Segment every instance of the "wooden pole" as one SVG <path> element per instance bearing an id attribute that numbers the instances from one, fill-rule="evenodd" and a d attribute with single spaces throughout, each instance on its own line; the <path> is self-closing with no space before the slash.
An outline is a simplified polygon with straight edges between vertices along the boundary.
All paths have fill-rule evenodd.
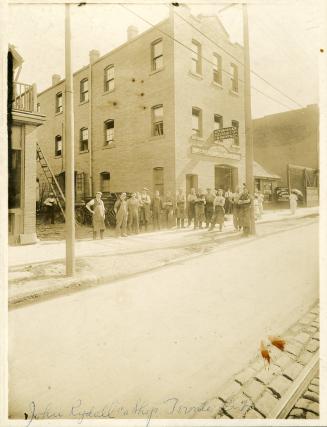
<path id="1" fill-rule="evenodd" d="M 65 177 L 65 186 L 66 206 L 65 210 L 66 216 L 66 276 L 72 276 L 75 274 L 75 212 L 74 169 L 74 122 L 73 99 L 73 79 L 71 63 L 71 37 L 70 14 L 70 5 L 66 3 L 65 8 L 65 155 L 65 168 L 66 172 Z"/>
<path id="2" fill-rule="evenodd" d="M 242 6 L 243 12 L 243 33 L 244 55 L 244 98 L 245 120 L 245 132 L 246 154 L 246 185 L 252 197 L 254 194 L 253 160 L 253 135 L 252 124 L 251 101 L 251 90 L 250 67 L 249 38 L 247 6 L 244 2 Z M 250 234 L 255 234 L 254 206 L 252 202 L 250 211 L 251 217 Z"/>

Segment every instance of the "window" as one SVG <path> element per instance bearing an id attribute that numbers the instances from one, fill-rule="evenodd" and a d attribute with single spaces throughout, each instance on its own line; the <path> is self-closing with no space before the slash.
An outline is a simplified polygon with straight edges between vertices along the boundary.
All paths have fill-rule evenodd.
<path id="1" fill-rule="evenodd" d="M 115 85 L 114 76 L 114 65 L 109 65 L 104 71 L 104 89 L 106 92 L 111 91 L 113 90 Z"/>
<path id="2" fill-rule="evenodd" d="M 164 134 L 163 129 L 163 105 L 158 105 L 153 107 L 152 108 L 152 136 L 159 136 Z"/>
<path id="3" fill-rule="evenodd" d="M 215 53 L 214 52 L 213 58 L 214 56 L 213 60 L 214 64 L 215 64 L 213 70 L 213 81 L 221 85 L 222 83 L 222 57 L 219 55 Z"/>
<path id="4" fill-rule="evenodd" d="M 239 145 L 239 122 L 235 120 L 234 121 L 233 119 L 231 123 L 233 128 L 234 126 L 237 130 L 237 136 L 234 137 L 234 143 L 235 145 Z"/>
<path id="5" fill-rule="evenodd" d="M 81 128 L 80 131 L 80 152 L 83 152 L 88 150 L 88 129 L 86 128 Z"/>
<path id="6" fill-rule="evenodd" d="M 153 42 L 151 46 L 151 66 L 153 71 L 162 69 L 163 67 L 163 45 L 162 40 L 158 40 L 154 42 Z"/>
<path id="7" fill-rule="evenodd" d="M 55 156 L 58 157 L 62 156 L 62 137 L 59 135 L 58 134 L 55 138 Z"/>
<path id="8" fill-rule="evenodd" d="M 105 141 L 104 145 L 107 146 L 113 143 L 114 141 L 114 120 L 110 120 L 112 119 L 105 121 Z"/>
<path id="9" fill-rule="evenodd" d="M 63 110 L 63 105 L 62 94 L 61 92 L 56 94 L 56 113 L 61 113 Z"/>
<path id="10" fill-rule="evenodd" d="M 101 172 L 100 175 L 100 191 L 104 193 L 109 193 L 110 191 L 110 173 L 108 172 Z"/>
<path id="11" fill-rule="evenodd" d="M 163 195 L 164 193 L 164 168 L 162 167 L 157 167 L 153 169 L 153 186 L 154 192 L 157 191 L 159 191 L 160 195 Z"/>
<path id="12" fill-rule="evenodd" d="M 221 115 L 215 114 L 214 117 L 214 128 L 215 130 L 220 129 L 224 128 L 223 127 L 223 117 Z"/>
<path id="13" fill-rule="evenodd" d="M 192 107 L 192 135 L 195 136 L 201 137 L 202 135 L 202 113 L 200 109 L 195 107 Z"/>
<path id="14" fill-rule="evenodd" d="M 191 70 L 192 72 L 197 74 L 201 74 L 202 69 L 201 62 L 201 44 L 194 40 L 192 40 L 192 57 L 191 55 L 192 61 L 192 65 Z"/>
<path id="15" fill-rule="evenodd" d="M 238 91 L 238 69 L 236 65 L 232 63 L 231 66 L 231 89 L 232 91 L 237 93 Z"/>
<path id="16" fill-rule="evenodd" d="M 80 86 L 80 102 L 84 102 L 89 100 L 88 83 L 88 79 L 86 78 L 82 80 L 81 79 Z"/>

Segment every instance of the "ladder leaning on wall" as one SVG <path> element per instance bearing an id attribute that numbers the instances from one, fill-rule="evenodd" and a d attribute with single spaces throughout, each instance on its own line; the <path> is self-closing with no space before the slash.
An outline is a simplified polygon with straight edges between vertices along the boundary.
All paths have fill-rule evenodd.
<path id="1" fill-rule="evenodd" d="M 36 146 L 37 154 L 37 158 L 43 171 L 50 188 L 54 195 L 56 199 L 58 205 L 62 213 L 64 218 L 65 218 L 65 213 L 64 209 L 65 201 L 65 197 L 56 178 L 51 169 L 37 141 Z"/>

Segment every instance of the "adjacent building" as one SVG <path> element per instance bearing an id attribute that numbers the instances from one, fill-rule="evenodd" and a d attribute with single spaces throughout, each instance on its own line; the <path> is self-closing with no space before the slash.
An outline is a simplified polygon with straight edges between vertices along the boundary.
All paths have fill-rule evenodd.
<path id="1" fill-rule="evenodd" d="M 281 177 L 280 185 L 291 189 L 295 188 L 301 191 L 304 195 L 307 204 L 318 204 L 319 170 L 319 110 L 317 105 L 309 105 L 304 108 L 271 115 L 253 120 L 254 159 L 274 174 Z"/>
<path id="2" fill-rule="evenodd" d="M 138 34 L 136 27 L 128 27 L 126 43 L 102 56 L 95 50 L 91 51 L 89 64 L 74 73 L 74 78 L 75 188 L 77 200 L 92 195 L 100 189 L 103 193 L 140 190 L 146 185 L 152 192 L 156 189 L 163 193 L 181 188 L 188 192 L 190 188 L 234 188 L 245 180 L 244 91 L 243 49 L 239 44 L 231 42 L 225 29 L 217 17 L 209 16 L 192 16 L 187 5 L 172 9 L 168 18 L 142 34 Z M 64 108 L 65 82 L 57 75 L 53 75 L 52 86 L 38 95 L 39 110 L 47 117 L 45 124 L 38 129 L 38 141 L 54 173 L 63 188 L 65 176 Z M 223 140 L 217 137 L 217 129 L 231 128 Z M 42 169 L 37 172 L 42 181 Z"/>
<path id="3" fill-rule="evenodd" d="M 37 95 L 36 86 L 19 82 L 18 79 L 22 65 L 23 59 L 14 47 L 10 45 L 8 56 L 8 149 L 8 181 L 9 243 L 19 243 L 24 244 L 36 242 L 36 152 L 37 128 L 45 121 L 45 116 L 37 111 Z"/>

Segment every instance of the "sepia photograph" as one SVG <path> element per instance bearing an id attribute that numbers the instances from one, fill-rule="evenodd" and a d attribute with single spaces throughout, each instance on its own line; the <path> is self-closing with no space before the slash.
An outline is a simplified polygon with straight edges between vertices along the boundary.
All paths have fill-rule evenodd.
<path id="1" fill-rule="evenodd" d="M 321 249 L 323 193 L 321 183 L 322 155 L 326 138 L 325 81 L 327 3 L 315 0 L 158 2 L 152 1 L 45 1 L 5 0 L 1 6 L 1 44 L 3 85 L 1 135 L 1 263 L 4 310 L 1 333 L 4 338 L 1 359 L 2 422 L 9 426 L 84 425 L 165 426 L 280 425 L 324 425 L 326 414 L 320 334 L 324 303 Z"/>

